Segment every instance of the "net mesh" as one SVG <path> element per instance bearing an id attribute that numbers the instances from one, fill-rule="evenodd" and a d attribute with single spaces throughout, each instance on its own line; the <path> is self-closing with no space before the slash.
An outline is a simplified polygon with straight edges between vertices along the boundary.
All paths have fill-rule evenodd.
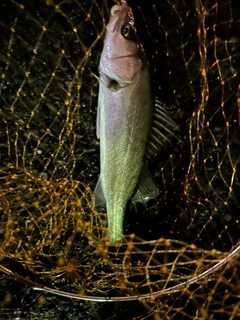
<path id="1" fill-rule="evenodd" d="M 136 210 L 127 209 L 124 226 L 125 236 L 121 244 L 111 247 L 106 236 L 107 227 L 106 214 L 100 214 L 93 209 L 94 200 L 92 192 L 99 173 L 99 143 L 95 134 L 95 126 L 98 84 L 94 74 L 98 74 L 98 67 L 109 10 L 114 3 L 109 1 L 51 0 L 23 1 L 3 0 L 0 4 L 0 28 L 1 32 L 0 63 L 0 250 L 1 270 L 23 281 L 23 286 L 2 273 L 0 280 L 2 289 L 0 295 L 0 319 L 15 317 L 30 319 L 39 318 L 40 312 L 45 320 L 56 317 L 87 319 L 240 319 L 239 229 L 240 101 L 240 39 L 240 4 L 238 0 L 200 0 L 128 1 L 135 17 L 139 37 L 149 58 L 154 93 L 164 102 L 171 116 L 179 124 L 178 141 L 169 151 L 163 150 L 150 162 L 150 169 L 160 190 L 160 196 L 145 207 L 137 205 Z M 87 297 L 105 300 L 102 304 L 89 301 L 79 302 L 76 297 Z M 34 281 L 33 286 L 46 292 L 30 291 L 28 279 Z M 60 298 L 56 295 L 64 292 L 65 297 L 73 295 L 74 299 Z M 51 288 L 58 291 L 52 296 L 46 293 Z M 104 298 L 116 301 L 111 303 Z"/>

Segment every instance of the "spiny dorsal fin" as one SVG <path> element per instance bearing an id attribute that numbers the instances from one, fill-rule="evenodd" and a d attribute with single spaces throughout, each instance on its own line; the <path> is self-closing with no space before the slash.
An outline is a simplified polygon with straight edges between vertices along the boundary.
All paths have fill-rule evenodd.
<path id="1" fill-rule="evenodd" d="M 155 99 L 155 106 L 153 116 L 152 125 L 146 150 L 146 160 L 148 160 L 153 156 L 159 152 L 163 146 L 165 146 L 167 142 L 171 142 L 171 138 L 175 137 L 175 133 L 174 133 L 177 129 L 177 125 L 168 115 L 166 110 L 165 109 L 163 104 L 156 98 Z"/>

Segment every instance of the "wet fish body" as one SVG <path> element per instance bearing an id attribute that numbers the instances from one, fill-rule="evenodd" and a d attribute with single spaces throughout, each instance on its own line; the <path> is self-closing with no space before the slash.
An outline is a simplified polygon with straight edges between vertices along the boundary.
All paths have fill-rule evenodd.
<path id="1" fill-rule="evenodd" d="M 148 63 L 146 57 L 137 37 L 131 8 L 124 2 L 120 5 L 115 5 L 111 10 L 111 15 L 107 27 L 104 45 L 100 61 L 99 70 L 100 76 L 97 121 L 97 136 L 100 140 L 100 162 L 101 170 L 99 180 L 95 189 L 96 206 L 106 208 L 108 220 L 108 236 L 111 243 L 115 243 L 121 240 L 121 236 L 123 232 L 123 223 L 126 206 L 130 198 L 134 202 L 146 202 L 158 195 L 158 191 L 147 168 L 147 161 L 151 155 L 157 152 L 165 137 L 159 127 L 168 127 L 164 124 L 174 125 L 159 106 L 157 117 L 162 121 L 155 120 L 158 126 L 151 140 L 151 135 L 154 119 L 154 103 L 152 98 Z M 156 134 L 157 129 L 160 135 Z"/>

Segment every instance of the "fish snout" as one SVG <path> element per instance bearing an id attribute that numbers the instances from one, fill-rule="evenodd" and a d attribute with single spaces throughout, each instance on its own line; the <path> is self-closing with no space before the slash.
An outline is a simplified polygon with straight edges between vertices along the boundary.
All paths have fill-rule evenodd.
<path id="1" fill-rule="evenodd" d="M 125 9 L 127 9 L 128 6 L 127 5 L 126 1 L 120 1 L 120 4 L 115 5 L 112 7 L 110 12 L 112 16 L 116 15 L 121 11 Z"/>

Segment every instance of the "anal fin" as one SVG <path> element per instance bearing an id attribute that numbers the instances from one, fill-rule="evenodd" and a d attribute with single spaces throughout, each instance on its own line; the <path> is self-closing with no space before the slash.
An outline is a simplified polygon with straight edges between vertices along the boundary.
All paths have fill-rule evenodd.
<path id="1" fill-rule="evenodd" d="M 143 204 L 147 203 L 150 199 L 154 199 L 158 196 L 159 192 L 159 191 L 153 180 L 153 179 L 148 169 L 146 163 L 143 167 L 135 192 L 131 199 L 132 204 L 134 205 L 137 203 L 143 203 Z"/>

